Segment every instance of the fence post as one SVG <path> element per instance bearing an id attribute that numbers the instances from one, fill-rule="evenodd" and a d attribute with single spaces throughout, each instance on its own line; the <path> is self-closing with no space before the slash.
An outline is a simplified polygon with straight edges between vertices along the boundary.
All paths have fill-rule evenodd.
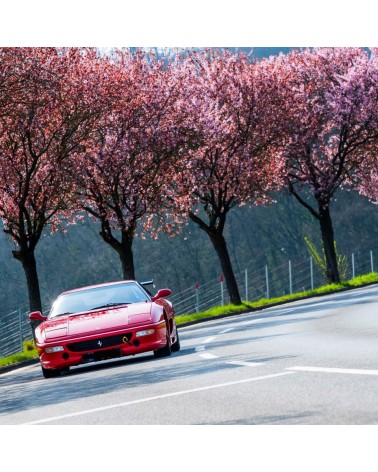
<path id="1" fill-rule="evenodd" d="M 314 285 L 313 268 L 313 259 L 314 258 L 310 257 L 310 269 L 311 285 L 311 290 L 314 290 Z"/>
<path id="2" fill-rule="evenodd" d="M 245 298 L 248 303 L 248 271 L 249 270 L 245 269 Z"/>
<path id="3" fill-rule="evenodd" d="M 196 293 L 196 313 L 200 312 L 199 311 L 199 285 L 197 281 L 195 285 Z"/>
<path id="4" fill-rule="evenodd" d="M 21 351 L 19 352 L 23 352 L 23 340 L 22 323 L 22 317 L 21 308 L 19 308 L 19 320 L 20 338 L 20 343 Z"/>
<path id="5" fill-rule="evenodd" d="M 352 277 L 354 280 L 355 276 L 355 266 L 354 253 L 352 253 Z"/>
<path id="6" fill-rule="evenodd" d="M 292 273 L 291 260 L 289 260 L 289 282 L 290 292 L 290 296 L 292 293 Z"/>
<path id="7" fill-rule="evenodd" d="M 266 291 L 267 299 L 271 298 L 270 297 L 269 290 L 269 282 L 268 271 L 268 267 L 266 264 L 265 268 L 266 284 Z"/>
<path id="8" fill-rule="evenodd" d="M 220 277 L 221 293 L 221 306 L 224 306 L 224 285 L 223 287 L 224 279 L 223 274 L 221 274 Z"/>
<path id="9" fill-rule="evenodd" d="M 371 268 L 371 272 L 374 272 L 373 257 L 373 252 L 374 251 L 370 250 L 370 254 Z"/>

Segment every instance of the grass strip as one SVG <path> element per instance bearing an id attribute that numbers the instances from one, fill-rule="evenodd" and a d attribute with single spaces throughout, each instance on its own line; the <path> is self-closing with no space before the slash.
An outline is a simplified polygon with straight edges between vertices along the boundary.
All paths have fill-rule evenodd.
<path id="1" fill-rule="evenodd" d="M 189 314 L 180 315 L 176 316 L 176 322 L 178 326 L 181 325 L 194 322 L 198 320 L 227 315 L 238 314 L 263 308 L 269 306 L 316 296 L 329 294 L 372 284 L 378 282 L 378 273 L 373 272 L 338 284 L 329 284 L 313 290 L 298 292 L 293 294 L 275 298 L 267 299 L 264 298 L 254 302 L 243 301 L 241 305 L 232 305 L 218 306 L 202 312 Z"/>
<path id="2" fill-rule="evenodd" d="M 38 353 L 36 349 L 32 349 L 34 350 L 29 350 L 19 353 L 14 354 L 6 357 L 0 358 L 0 367 L 8 366 L 13 364 L 17 364 L 23 361 L 28 360 L 35 358 L 38 358 Z"/>

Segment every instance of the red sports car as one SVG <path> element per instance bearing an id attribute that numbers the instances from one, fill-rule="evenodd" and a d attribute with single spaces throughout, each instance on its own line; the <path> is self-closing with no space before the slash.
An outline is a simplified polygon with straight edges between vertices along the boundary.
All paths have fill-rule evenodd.
<path id="1" fill-rule="evenodd" d="M 163 298 L 171 294 L 170 289 L 161 289 L 153 297 L 142 283 L 134 281 L 122 281 L 90 286 L 64 292 L 54 302 L 48 316 L 43 316 L 41 312 L 34 312 L 29 315 L 30 319 L 41 322 L 35 330 L 35 339 L 44 378 L 58 376 L 62 371 L 66 371 L 72 366 L 102 360 L 152 351 L 156 357 L 169 356 L 172 351 L 179 351 L 180 343 L 171 302 Z"/>

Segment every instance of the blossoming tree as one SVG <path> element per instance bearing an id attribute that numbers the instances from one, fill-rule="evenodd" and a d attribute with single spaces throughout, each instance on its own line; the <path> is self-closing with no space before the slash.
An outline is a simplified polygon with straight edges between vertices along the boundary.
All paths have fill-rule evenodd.
<path id="1" fill-rule="evenodd" d="M 281 69 L 282 76 L 286 85 L 281 92 L 287 96 L 285 125 L 287 134 L 278 157 L 286 159 L 287 170 L 286 175 L 287 185 L 292 195 L 319 221 L 322 240 L 327 267 L 327 277 L 330 283 L 339 282 L 340 278 L 337 261 L 334 233 L 330 209 L 332 199 L 336 191 L 343 186 L 355 186 L 359 170 L 367 161 L 371 147 L 376 146 L 378 135 L 378 70 L 375 62 L 363 48 L 317 48 L 300 51 L 294 51 L 286 56 L 282 55 L 274 60 Z"/>
<path id="2" fill-rule="evenodd" d="M 113 54 L 112 73 L 108 80 L 118 95 L 113 101 L 110 110 L 104 114 L 93 138 L 91 149 L 72 165 L 78 169 L 75 173 L 81 206 L 91 215 L 100 221 L 101 227 L 100 235 L 119 255 L 124 279 L 135 279 L 135 269 L 132 245 L 138 225 L 140 234 L 150 232 L 154 237 L 160 229 L 169 233 L 180 220 L 180 215 L 184 210 L 185 197 L 173 196 L 173 185 L 177 157 L 188 139 L 189 128 L 180 106 L 180 92 L 184 85 L 182 76 L 172 72 L 173 64 L 166 58 L 142 51 L 114 50 Z"/>
<path id="3" fill-rule="evenodd" d="M 279 80 L 271 80 L 275 73 L 275 65 L 268 62 L 254 63 L 248 55 L 241 53 L 235 54 L 225 50 L 206 50 L 198 52 L 191 52 L 183 62 L 187 77 L 184 102 L 189 110 L 188 114 L 195 117 L 197 144 L 187 153 L 186 170 L 181 176 L 192 199 L 192 209 L 189 214 L 190 218 L 208 235 L 219 259 L 231 302 L 238 305 L 241 301 L 224 234 L 227 216 L 234 206 L 246 204 L 261 204 L 269 201 L 269 193 L 280 185 L 280 161 L 273 158 L 272 148 L 276 145 L 280 112 L 278 88 Z"/>
<path id="4" fill-rule="evenodd" d="M 365 153 L 365 157 L 354 180 L 354 187 L 358 190 L 360 194 L 366 197 L 373 203 L 378 203 L 378 146 L 376 145 L 371 147 Z"/>
<path id="5" fill-rule="evenodd" d="M 75 48 L 58 50 L 54 48 L 2 48 L 0 52 L 0 83 L 7 83 L 6 92 L 2 97 L 2 112 L 0 116 L 0 213 L 5 231 L 13 240 L 16 246 L 12 255 L 21 262 L 26 276 L 31 311 L 42 309 L 35 254 L 36 247 L 46 226 L 56 229 L 62 218 L 69 216 L 71 207 L 72 181 L 69 177 L 68 155 L 79 156 L 80 146 L 88 137 L 93 125 L 104 105 L 98 97 L 93 102 L 93 90 L 98 82 L 98 65 L 94 51 L 81 51 Z"/>

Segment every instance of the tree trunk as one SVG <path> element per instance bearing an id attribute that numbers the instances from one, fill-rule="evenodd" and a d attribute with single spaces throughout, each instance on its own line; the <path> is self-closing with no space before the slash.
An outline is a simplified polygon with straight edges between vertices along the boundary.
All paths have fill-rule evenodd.
<path id="1" fill-rule="evenodd" d="M 124 280 L 135 280 L 135 271 L 133 253 L 132 247 L 135 230 L 135 225 L 126 230 L 121 232 L 121 242 L 113 236 L 110 226 L 105 220 L 102 224 L 102 230 L 100 234 L 104 241 L 110 245 L 113 249 L 117 251 L 121 262 L 122 270 L 122 276 Z"/>
<path id="2" fill-rule="evenodd" d="M 118 252 L 121 261 L 123 277 L 124 280 L 135 280 L 135 271 L 133 253 L 132 246 L 134 233 L 126 233 L 122 232 L 122 241 L 120 250 Z"/>
<path id="3" fill-rule="evenodd" d="M 318 212 L 296 192 L 293 185 L 289 185 L 289 191 L 315 218 L 319 220 L 324 251 L 326 262 L 326 276 L 329 283 L 340 283 L 340 276 L 339 274 L 337 257 L 335 245 L 333 225 L 332 222 L 329 205 L 330 201 L 330 197 L 322 198 L 315 196 L 318 206 Z"/>
<path id="4" fill-rule="evenodd" d="M 231 262 L 226 242 L 223 236 L 217 233 L 210 235 L 211 243 L 212 241 L 213 246 L 217 253 L 225 280 L 231 303 L 235 305 L 241 305 L 241 300 L 238 287 L 236 281 Z"/>
<path id="5" fill-rule="evenodd" d="M 323 205 L 319 201 L 319 219 L 321 231 L 323 245 L 326 261 L 326 276 L 330 284 L 336 283 L 340 283 L 340 276 L 339 274 L 337 256 L 335 246 L 334 233 L 332 221 L 330 213 L 329 205 Z"/>
<path id="6" fill-rule="evenodd" d="M 217 253 L 225 280 L 231 303 L 235 305 L 241 305 L 241 300 L 239 291 L 234 274 L 226 242 L 222 234 L 226 221 L 226 214 L 224 213 L 218 216 L 220 225 L 216 226 L 213 224 L 208 225 L 198 216 L 191 211 L 189 214 L 190 219 L 198 225 L 203 231 L 207 233 Z"/>
<path id="7" fill-rule="evenodd" d="M 39 283 L 37 269 L 36 261 L 35 259 L 34 250 L 27 248 L 29 249 L 22 249 L 17 251 L 13 251 L 13 256 L 22 263 L 27 282 L 29 301 L 30 312 L 37 311 L 42 312 L 42 306 Z M 37 320 L 31 321 L 32 333 L 35 341 L 35 328 L 42 322 Z"/>

